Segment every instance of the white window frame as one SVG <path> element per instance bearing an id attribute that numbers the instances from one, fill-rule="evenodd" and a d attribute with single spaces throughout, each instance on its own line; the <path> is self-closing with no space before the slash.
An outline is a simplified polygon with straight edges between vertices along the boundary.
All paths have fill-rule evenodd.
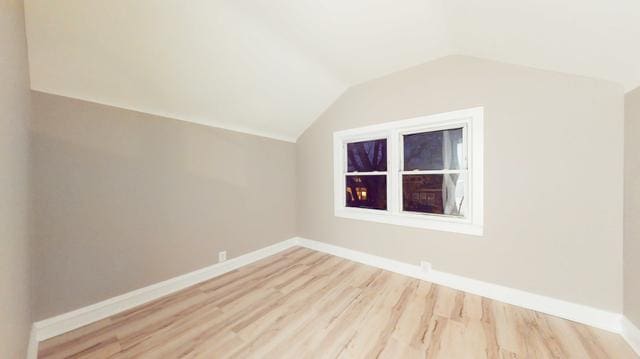
<path id="1" fill-rule="evenodd" d="M 484 111 L 483 107 L 467 109 L 415 118 L 334 132 L 334 213 L 338 217 L 413 227 L 483 236 L 483 133 Z M 402 199 L 403 135 L 407 134 L 441 130 L 463 127 L 464 148 L 467 164 L 467 175 L 464 182 L 465 188 L 464 217 L 459 217 L 402 211 Z M 356 208 L 346 206 L 347 143 L 378 139 L 387 138 L 387 210 Z M 420 174 L 428 171 L 409 171 L 404 174 Z M 444 171 L 434 171 L 440 173 Z"/>

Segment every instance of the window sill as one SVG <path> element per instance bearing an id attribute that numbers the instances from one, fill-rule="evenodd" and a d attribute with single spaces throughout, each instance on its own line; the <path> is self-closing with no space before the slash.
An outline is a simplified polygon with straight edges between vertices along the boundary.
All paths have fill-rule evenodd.
<path id="1" fill-rule="evenodd" d="M 400 214 L 395 214 L 384 211 L 380 211 L 354 208 L 341 208 L 335 210 L 335 216 L 337 217 L 367 221 L 396 225 L 407 227 L 427 229 L 465 234 L 479 236 L 483 236 L 483 226 L 451 218 L 435 219 L 420 215 Z"/>

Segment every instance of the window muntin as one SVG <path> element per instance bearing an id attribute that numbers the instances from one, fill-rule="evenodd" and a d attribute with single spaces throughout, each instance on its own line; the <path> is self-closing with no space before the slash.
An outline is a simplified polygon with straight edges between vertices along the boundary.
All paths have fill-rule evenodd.
<path id="1" fill-rule="evenodd" d="M 406 175 L 402 175 L 403 211 L 447 216 L 464 217 L 464 201 L 465 195 L 464 174 L 458 173 L 452 173 L 450 174 L 436 174 L 416 175 L 412 174 Z"/>
<path id="2" fill-rule="evenodd" d="M 448 216 L 464 218 L 466 214 L 466 191 L 465 180 L 468 176 L 467 159 L 467 143 L 465 127 L 453 124 L 451 128 L 428 129 L 401 134 L 402 152 L 401 184 L 402 200 L 401 210 L 428 215 Z"/>
<path id="3" fill-rule="evenodd" d="M 334 197 L 335 215 L 339 217 L 470 234 L 482 236 L 483 230 L 483 107 L 470 109 L 334 132 Z M 375 196 L 371 190 L 376 182 L 379 189 L 386 185 L 386 193 L 381 189 Z M 386 152 L 386 168 L 381 160 L 382 142 Z M 407 156 L 405 164 L 405 152 L 427 153 L 422 155 Z M 377 141 L 387 139 L 378 144 L 378 151 L 374 150 Z M 377 160 L 373 160 L 374 153 L 378 153 Z M 362 142 L 367 144 L 350 145 Z"/>
<path id="4" fill-rule="evenodd" d="M 387 138 L 364 140 L 345 143 L 346 151 L 345 194 L 345 206 L 351 208 L 357 208 L 377 210 L 387 210 L 387 168 L 388 164 L 387 147 Z"/>

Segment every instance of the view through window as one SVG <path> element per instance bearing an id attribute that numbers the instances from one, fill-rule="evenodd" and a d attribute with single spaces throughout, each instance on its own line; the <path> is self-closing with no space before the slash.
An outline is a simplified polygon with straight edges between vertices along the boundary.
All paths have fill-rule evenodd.
<path id="1" fill-rule="evenodd" d="M 400 121 L 386 123 L 334 133 L 334 164 L 335 214 L 342 217 L 481 235 L 483 218 L 483 108 L 470 109 Z"/>

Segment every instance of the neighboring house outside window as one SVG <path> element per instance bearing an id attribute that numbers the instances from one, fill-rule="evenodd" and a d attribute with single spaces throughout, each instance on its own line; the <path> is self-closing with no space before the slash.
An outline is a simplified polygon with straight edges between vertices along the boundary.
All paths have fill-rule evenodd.
<path id="1" fill-rule="evenodd" d="M 335 216 L 478 235 L 483 235 L 483 108 L 464 110 L 342 131 L 334 133 L 334 166 Z"/>
<path id="2" fill-rule="evenodd" d="M 346 181 L 346 206 L 351 207 L 377 209 L 382 210 L 387 210 L 387 200 L 386 196 L 387 188 L 387 139 L 376 139 L 374 140 L 346 143 L 347 164 Z"/>

